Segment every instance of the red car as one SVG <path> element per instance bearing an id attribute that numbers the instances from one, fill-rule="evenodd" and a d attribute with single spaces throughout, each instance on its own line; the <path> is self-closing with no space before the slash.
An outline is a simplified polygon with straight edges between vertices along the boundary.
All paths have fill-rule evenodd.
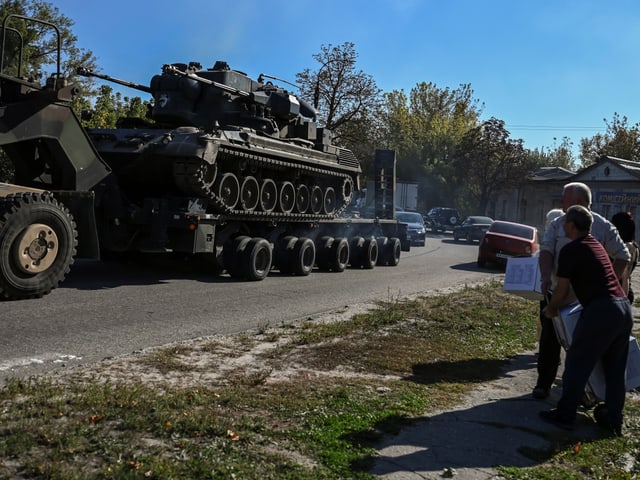
<path id="1" fill-rule="evenodd" d="M 505 266 L 509 257 L 529 257 L 535 255 L 539 249 L 539 244 L 537 228 L 527 225 L 503 221 L 494 221 L 489 228 L 480 242 L 477 263 L 478 267 L 483 268 L 489 263 L 494 263 Z"/>

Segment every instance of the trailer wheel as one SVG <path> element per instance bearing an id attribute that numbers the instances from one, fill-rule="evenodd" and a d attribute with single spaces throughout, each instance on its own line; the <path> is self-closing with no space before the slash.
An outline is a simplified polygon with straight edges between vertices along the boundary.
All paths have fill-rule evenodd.
<path id="1" fill-rule="evenodd" d="M 223 259 L 224 267 L 232 278 L 242 278 L 244 274 L 242 265 L 245 247 L 251 239 L 251 237 L 242 235 L 232 239 L 223 246 Z"/>
<path id="2" fill-rule="evenodd" d="M 376 239 L 372 237 L 366 239 L 360 236 L 356 236 L 351 239 L 349 247 L 350 247 L 350 257 L 351 261 L 350 264 L 352 268 L 356 268 L 373 269 L 376 263 L 378 256 L 378 245 Z"/>
<path id="3" fill-rule="evenodd" d="M 349 260 L 349 242 L 344 238 L 335 238 L 328 236 L 321 238 L 319 245 L 316 250 L 316 264 L 321 271 L 326 271 L 341 272 L 345 270 Z"/>
<path id="4" fill-rule="evenodd" d="M 291 236 L 283 236 L 276 243 L 274 255 L 274 262 L 279 271 L 284 274 L 288 274 L 292 273 L 292 264 L 291 260 L 293 255 L 293 250 L 299 237 Z"/>
<path id="5" fill-rule="evenodd" d="M 385 237 L 378 237 L 378 252 L 379 250 L 378 260 L 376 264 L 380 266 L 396 266 L 399 264 L 401 251 L 401 242 L 399 238 L 393 237 L 389 238 Z"/>
<path id="6" fill-rule="evenodd" d="M 37 298 L 47 294 L 64 280 L 74 261 L 77 243 L 77 232 L 75 223 L 69 211 L 51 196 L 38 194 L 21 194 L 0 199 L 0 298 L 11 299 Z"/>
<path id="7" fill-rule="evenodd" d="M 330 236 L 322 236 L 319 240 L 316 246 L 316 265 L 320 271 L 330 271 L 330 260 L 331 248 L 334 242 L 334 238 Z"/>
<path id="8" fill-rule="evenodd" d="M 346 238 L 335 238 L 331 247 L 330 258 L 330 269 L 335 272 L 343 272 L 346 268 L 348 264 L 350 253 L 349 248 L 349 244 Z"/>
<path id="9" fill-rule="evenodd" d="M 272 260 L 272 249 L 270 244 L 267 240 L 257 237 L 251 239 L 246 245 L 241 256 L 241 260 L 243 268 L 243 275 L 247 280 L 254 281 L 260 281 L 267 277 L 271 268 Z"/>
<path id="10" fill-rule="evenodd" d="M 293 255 L 290 263 L 292 272 L 296 275 L 301 276 L 306 276 L 310 274 L 315 263 L 315 244 L 310 238 L 302 237 L 297 240 L 293 249 Z"/>
<path id="11" fill-rule="evenodd" d="M 379 252 L 377 240 L 372 237 L 365 239 L 364 247 L 362 260 L 361 265 L 364 269 L 373 269 L 377 262 Z"/>

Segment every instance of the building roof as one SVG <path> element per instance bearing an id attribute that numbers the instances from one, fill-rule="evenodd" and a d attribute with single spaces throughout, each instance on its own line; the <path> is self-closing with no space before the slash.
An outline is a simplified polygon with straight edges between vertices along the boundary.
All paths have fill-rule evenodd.
<path id="1" fill-rule="evenodd" d="M 562 180 L 572 176 L 576 173 L 570 170 L 560 167 L 542 167 L 532 173 L 529 178 L 534 181 L 545 180 Z"/>

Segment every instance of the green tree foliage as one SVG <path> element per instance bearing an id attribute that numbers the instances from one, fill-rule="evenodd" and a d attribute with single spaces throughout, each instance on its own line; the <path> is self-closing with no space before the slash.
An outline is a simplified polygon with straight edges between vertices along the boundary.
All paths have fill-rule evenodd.
<path id="1" fill-rule="evenodd" d="M 537 165 L 524 148 L 522 139 L 513 140 L 509 138 L 509 134 L 502 120 L 492 118 L 480 125 L 469 130 L 464 136 L 458 147 L 453 161 L 453 165 L 458 174 L 458 182 L 464 189 L 464 203 L 476 212 L 483 213 L 489 213 L 489 209 L 497 194 L 501 191 L 508 190 L 523 184 L 528 176 Z"/>
<path id="2" fill-rule="evenodd" d="M 605 119 L 606 131 L 604 134 L 599 133 L 590 138 L 583 138 L 580 143 L 582 164 L 583 168 L 596 162 L 603 155 L 621 158 L 628 160 L 640 161 L 640 122 L 629 127 L 627 117 L 614 113 L 613 121 L 609 122 Z"/>
<path id="3" fill-rule="evenodd" d="M 540 167 L 546 166 L 563 168 L 572 171 L 576 171 L 577 167 L 576 158 L 572 150 L 573 144 L 568 137 L 565 136 L 559 145 L 554 144 L 553 148 L 548 150 L 542 149 L 529 150 L 529 155 L 532 161 Z M 554 137 L 554 142 L 557 140 Z"/>
<path id="4" fill-rule="evenodd" d="M 431 83 L 421 82 L 411 90 L 409 97 L 402 91 L 394 91 L 385 95 L 385 106 L 383 118 L 388 147 L 396 150 L 398 159 L 398 177 L 405 180 L 418 181 L 421 186 L 421 197 L 424 208 L 438 204 L 451 204 L 452 194 L 457 188 L 457 176 L 451 161 L 455 154 L 459 143 L 467 131 L 476 126 L 483 107 L 478 100 L 473 98 L 473 91 L 469 84 L 461 85 L 456 89 L 442 89 Z"/>
<path id="5" fill-rule="evenodd" d="M 58 73 L 59 68 L 61 77 L 67 78 L 70 83 L 79 84 L 83 90 L 91 93 L 93 84 L 91 80 L 74 75 L 79 66 L 95 69 L 96 61 L 91 51 L 78 48 L 76 44 L 77 38 L 71 30 L 74 23 L 71 19 L 60 13 L 58 8 L 48 2 L 33 0 L 9 0 L 0 3 L 0 19 L 4 19 L 9 14 L 26 16 L 39 19 L 56 25 L 60 33 L 61 54 L 59 67 L 57 53 L 58 39 L 53 28 L 38 24 L 28 23 L 19 18 L 14 18 L 9 21 L 6 39 L 3 73 L 24 78 L 43 85 L 50 76 Z M 0 181 L 11 181 L 13 177 L 13 167 L 3 152 L 0 156 Z M 73 105 L 77 112 L 89 105 L 88 101 L 78 98 Z M 20 35 L 24 46 L 22 53 L 22 64 L 19 66 L 19 55 Z"/>
<path id="6" fill-rule="evenodd" d="M 318 124 L 331 131 L 336 144 L 352 150 L 359 157 L 364 160 L 372 157 L 373 149 L 380 148 L 378 136 L 380 129 L 376 116 L 381 104 L 381 92 L 372 76 L 356 69 L 357 55 L 353 42 L 346 42 L 341 45 L 322 45 L 319 53 L 312 55 L 313 59 L 320 65 L 317 69 L 306 69 L 296 75 L 296 80 L 303 98 L 313 100 L 314 106 L 318 111 Z"/>
<path id="7" fill-rule="evenodd" d="M 89 110 L 89 114 L 82 124 L 87 128 L 115 128 L 119 119 L 124 118 L 145 118 L 150 105 L 150 101 L 144 101 L 139 97 L 123 97 L 120 92 L 114 92 L 112 86 L 104 85 L 99 87 L 94 106 Z"/>

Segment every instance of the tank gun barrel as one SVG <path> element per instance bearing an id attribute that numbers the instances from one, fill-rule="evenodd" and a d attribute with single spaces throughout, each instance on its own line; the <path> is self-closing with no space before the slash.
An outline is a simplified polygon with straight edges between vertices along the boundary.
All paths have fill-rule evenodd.
<path id="1" fill-rule="evenodd" d="M 250 96 L 251 94 L 243 90 L 239 89 L 217 82 L 199 76 L 193 73 L 184 71 L 180 69 L 173 65 L 167 64 L 163 66 L 163 73 L 169 73 L 174 74 L 189 78 L 195 80 L 200 83 L 213 86 L 222 90 L 241 96 Z"/>
<path id="2" fill-rule="evenodd" d="M 111 76 L 94 72 L 93 71 L 83 67 L 79 67 L 77 70 L 77 74 L 82 76 L 89 77 L 94 77 L 109 81 L 114 83 L 132 88 L 138 90 L 151 94 L 152 92 L 150 88 L 146 86 L 137 83 L 119 79 Z"/>

